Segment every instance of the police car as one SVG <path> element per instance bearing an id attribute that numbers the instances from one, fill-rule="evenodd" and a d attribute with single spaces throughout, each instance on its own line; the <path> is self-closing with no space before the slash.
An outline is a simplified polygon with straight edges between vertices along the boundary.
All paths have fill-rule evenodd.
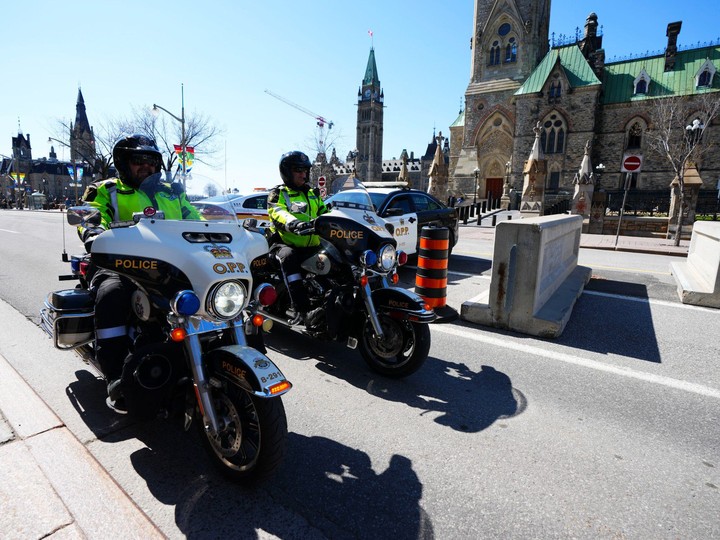
<path id="1" fill-rule="evenodd" d="M 209 220 L 218 219 L 223 219 L 234 213 L 240 221 L 249 218 L 254 218 L 258 220 L 258 225 L 262 227 L 269 226 L 269 219 L 267 211 L 267 205 L 268 191 L 254 192 L 248 195 L 231 194 L 215 196 L 190 203 L 197 208 L 202 217 Z"/>
<path id="2" fill-rule="evenodd" d="M 349 189 L 337 193 L 326 200 L 326 204 L 341 201 L 350 203 L 358 198 L 358 192 L 366 192 L 370 196 L 377 215 L 394 225 L 394 235 L 400 249 L 411 255 L 418 253 L 420 232 L 423 226 L 430 225 L 446 227 L 449 229 L 449 253 L 453 249 L 459 238 L 459 222 L 456 209 L 448 207 L 431 195 L 423 191 L 406 187 L 407 183 L 397 182 L 364 182 L 364 188 Z"/>

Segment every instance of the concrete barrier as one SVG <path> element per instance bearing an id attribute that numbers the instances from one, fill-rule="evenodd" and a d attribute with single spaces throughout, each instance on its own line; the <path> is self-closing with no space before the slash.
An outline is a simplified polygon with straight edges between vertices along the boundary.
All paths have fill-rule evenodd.
<path id="1" fill-rule="evenodd" d="M 581 231 L 583 219 L 578 215 L 557 215 L 502 222 L 496 228 L 490 290 L 485 293 L 461 305 L 461 318 L 467 321 L 542 337 L 559 337 L 569 319 L 575 302 L 582 292 L 591 275 L 591 268 L 577 265 Z"/>
<path id="2" fill-rule="evenodd" d="M 720 222 L 696 221 L 693 227 L 687 260 L 670 263 L 670 270 L 677 283 L 679 297 L 683 303 L 715 308 L 720 308 Z"/>

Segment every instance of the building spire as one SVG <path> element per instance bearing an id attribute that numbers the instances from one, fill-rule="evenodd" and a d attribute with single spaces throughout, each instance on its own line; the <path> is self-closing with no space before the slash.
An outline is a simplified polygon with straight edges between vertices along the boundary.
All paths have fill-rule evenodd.
<path id="1" fill-rule="evenodd" d="M 371 47 L 365 74 L 363 81 L 363 86 L 368 86 L 380 87 L 380 85 L 375 58 L 374 47 Z"/>

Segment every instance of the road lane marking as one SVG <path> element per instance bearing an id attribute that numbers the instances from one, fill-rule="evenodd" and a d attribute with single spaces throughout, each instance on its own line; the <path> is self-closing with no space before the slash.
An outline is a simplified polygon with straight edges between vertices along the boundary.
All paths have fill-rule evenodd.
<path id="1" fill-rule="evenodd" d="M 482 333 L 468 331 L 452 327 L 437 325 L 432 325 L 432 330 L 483 343 L 549 359 L 588 368 L 629 378 L 660 385 L 712 398 L 720 399 L 720 390 L 702 385 L 672 378 L 635 370 L 629 368 L 607 364 L 601 362 L 567 354 L 557 351 L 544 349 L 539 347 L 508 341 L 507 337 L 499 338 Z"/>
<path id="2" fill-rule="evenodd" d="M 0 229 L 0 231 L 5 232 L 14 233 L 12 234 L 17 234 L 20 232 L 18 231 L 8 230 L 4 229 Z"/>
<path id="3" fill-rule="evenodd" d="M 583 294 L 607 297 L 617 299 L 633 301 L 653 305 L 659 305 L 669 307 L 700 311 L 717 315 L 720 315 L 720 311 L 714 308 L 685 304 L 679 302 L 673 302 L 661 300 L 627 296 L 584 289 Z"/>

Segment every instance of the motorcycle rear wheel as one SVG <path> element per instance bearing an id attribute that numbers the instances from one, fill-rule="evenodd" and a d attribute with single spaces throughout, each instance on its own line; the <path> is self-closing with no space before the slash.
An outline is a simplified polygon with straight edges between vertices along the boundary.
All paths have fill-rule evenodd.
<path id="1" fill-rule="evenodd" d="M 270 476 L 281 462 L 285 453 L 287 438 L 287 419 L 282 401 L 279 397 L 268 399 L 260 398 L 229 384 L 226 389 L 212 388 L 215 410 L 222 427 L 218 433 L 213 435 L 205 429 L 198 410 L 198 426 L 203 443 L 215 466 L 229 479 L 246 484 L 254 484 Z"/>
<path id="2" fill-rule="evenodd" d="M 404 377 L 413 373 L 420 368 L 428 356 L 431 340 L 430 330 L 427 324 L 414 323 L 406 320 L 400 320 L 394 319 L 385 314 L 379 313 L 378 317 L 385 337 L 381 341 L 376 337 L 372 324 L 368 318 L 365 322 L 359 344 L 360 353 L 371 369 L 386 376 L 397 378 Z"/>

